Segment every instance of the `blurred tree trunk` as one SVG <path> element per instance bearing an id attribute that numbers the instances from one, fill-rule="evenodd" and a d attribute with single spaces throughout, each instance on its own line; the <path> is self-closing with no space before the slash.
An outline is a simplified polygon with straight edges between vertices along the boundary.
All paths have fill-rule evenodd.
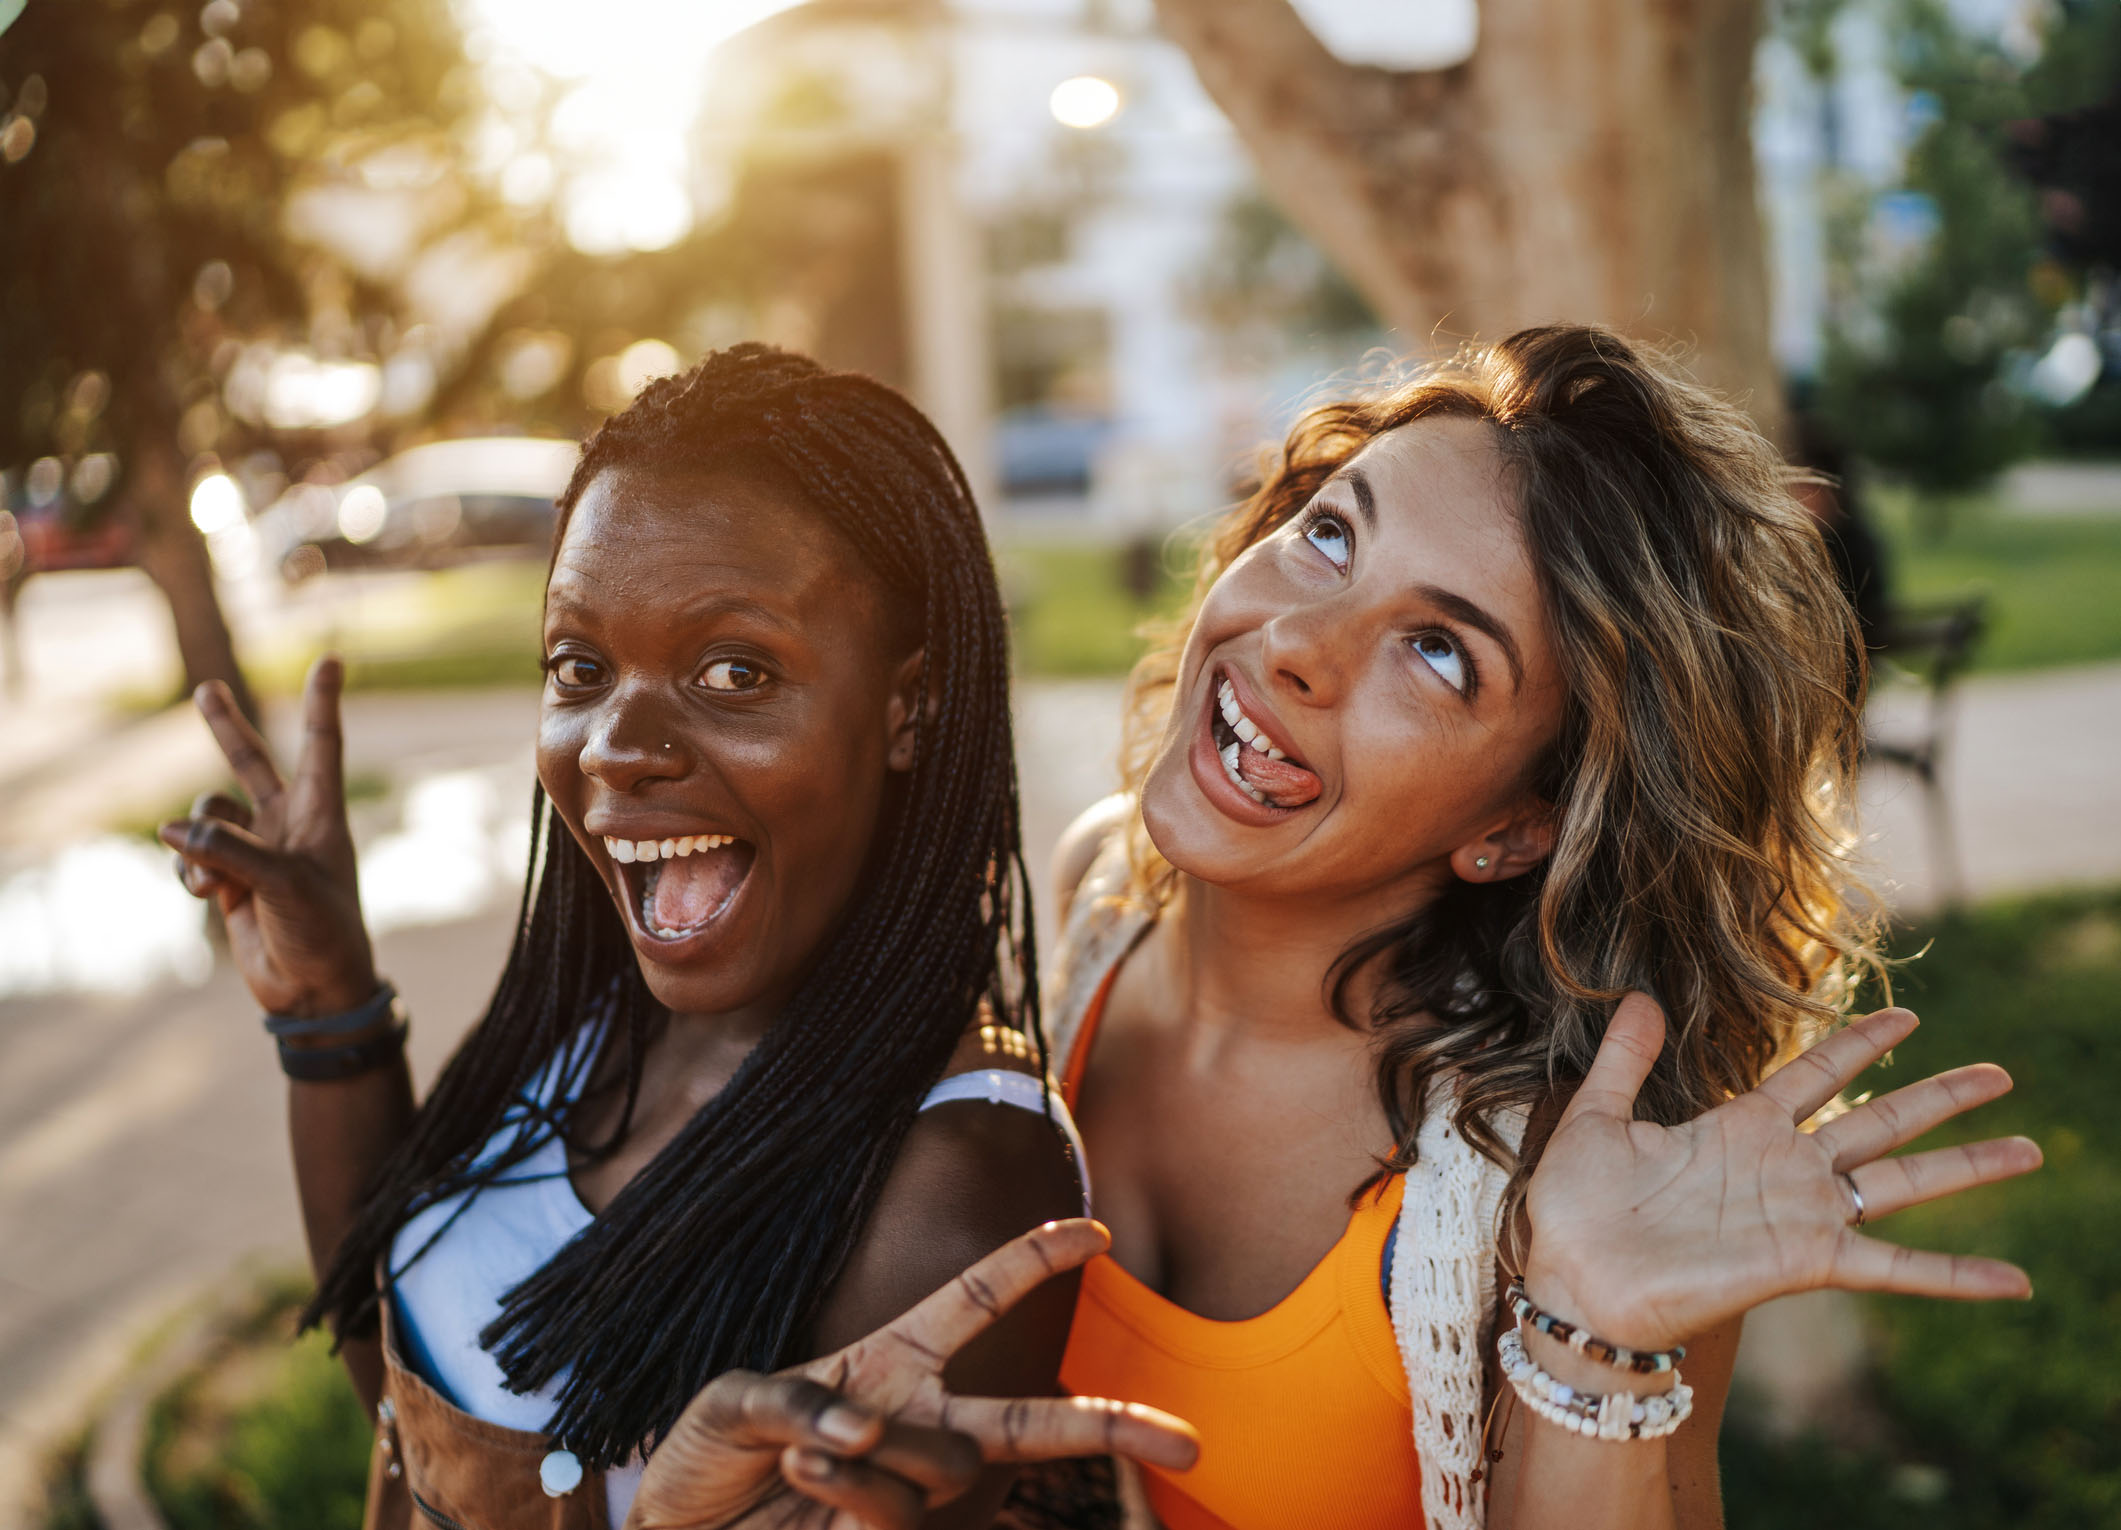
<path id="1" fill-rule="evenodd" d="M 1767 282 L 1750 134 L 1752 64 L 1761 0 L 1480 0 L 1478 45 L 1467 62 L 1437 71 L 1399 72 L 1341 62 L 1318 41 L 1286 0 L 1155 0 L 1164 31 L 1188 52 L 1205 87 L 1236 126 L 1269 192 L 1367 298 L 1381 319 L 1415 343 L 1497 338 L 1528 323 L 1587 320 L 1685 347 L 1698 377 L 1741 400 L 1770 434 L 1780 434 L 1784 404 L 1768 341 Z"/>
<path id="2" fill-rule="evenodd" d="M 172 443 L 164 445 L 143 444 L 134 454 L 127 478 L 126 507 L 135 528 L 137 561 L 167 599 L 188 691 L 213 678 L 227 682 L 241 711 L 255 722 L 260 718 L 255 699 L 242 670 L 214 587 L 212 566 L 205 542 L 190 519 L 183 464 Z"/>

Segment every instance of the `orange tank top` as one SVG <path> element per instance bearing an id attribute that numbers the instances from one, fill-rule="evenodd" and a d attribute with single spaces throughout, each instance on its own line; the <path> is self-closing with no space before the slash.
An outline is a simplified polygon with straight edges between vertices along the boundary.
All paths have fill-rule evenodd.
<path id="1" fill-rule="evenodd" d="M 1234 1323 L 1209 1319 L 1178 1306 L 1133 1277 L 1108 1255 L 1086 1267 L 1060 1380 L 1072 1394 L 1130 1399 L 1160 1407 L 1194 1423 L 1204 1443 L 1198 1464 L 1183 1475 L 1144 1469 L 1148 1497 L 1168 1530 L 1418 1530 L 1423 1523 L 1410 1398 L 1381 1283 L 1384 1256 L 1401 1204 L 1403 1179 L 1396 1176 L 1355 1210 L 1342 1237 L 1294 1291 L 1266 1313 Z M 1063 1100 L 1074 1103 L 1114 974 L 1108 974 L 1084 1015 L 1063 1083 Z"/>

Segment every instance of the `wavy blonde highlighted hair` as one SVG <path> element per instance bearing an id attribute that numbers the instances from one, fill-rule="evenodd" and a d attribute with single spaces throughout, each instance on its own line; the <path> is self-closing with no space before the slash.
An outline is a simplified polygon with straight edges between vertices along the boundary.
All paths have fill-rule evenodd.
<path id="1" fill-rule="evenodd" d="M 1540 869 L 1500 884 L 1459 884 L 1385 929 L 1357 932 L 1331 978 L 1336 1011 L 1379 1032 L 1379 1088 L 1398 1143 L 1391 1170 L 1413 1162 L 1415 1131 L 1438 1083 L 1455 1079 L 1456 1125 L 1482 1151 L 1526 1177 L 1494 1127 L 1503 1108 L 1535 1108 L 1584 1075 L 1620 995 L 1649 987 L 1667 1008 L 1667 1042 L 1639 1102 L 1643 1116 L 1671 1124 L 1746 1090 L 1845 1009 L 1860 975 L 1879 972 L 1874 921 L 1847 866 L 1865 674 L 1863 644 L 1811 518 L 1789 492 L 1796 477 L 1741 413 L 1616 334 L 1585 326 L 1539 327 L 1307 411 L 1262 468 L 1258 489 L 1218 521 L 1202 545 L 1191 606 L 1160 633 L 1129 679 L 1121 765 L 1136 800 L 1164 735 L 1185 638 L 1209 587 L 1239 554 L 1289 521 L 1371 439 L 1427 416 L 1486 420 L 1506 461 L 1566 687 L 1562 726 L 1529 783 L 1555 811 L 1556 846 Z M 1137 812 L 1128 828 L 1135 900 L 1159 909 L 1177 893 L 1179 876 L 1150 843 Z M 1366 1022 L 1348 1012 L 1353 978 L 1374 967 L 1382 980 Z"/>

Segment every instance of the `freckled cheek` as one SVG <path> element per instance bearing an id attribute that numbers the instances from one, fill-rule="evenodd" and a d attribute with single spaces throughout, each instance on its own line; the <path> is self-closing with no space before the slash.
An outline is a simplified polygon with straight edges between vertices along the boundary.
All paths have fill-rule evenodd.
<path id="1" fill-rule="evenodd" d="M 1482 749 L 1462 731 L 1435 719 L 1428 724 L 1380 730 L 1357 730 L 1342 737 L 1342 772 L 1345 795 L 1363 824 L 1444 825 L 1477 812 L 1492 780 L 1492 768 Z M 1358 703 L 1343 714 L 1355 718 L 1382 715 L 1383 703 Z"/>

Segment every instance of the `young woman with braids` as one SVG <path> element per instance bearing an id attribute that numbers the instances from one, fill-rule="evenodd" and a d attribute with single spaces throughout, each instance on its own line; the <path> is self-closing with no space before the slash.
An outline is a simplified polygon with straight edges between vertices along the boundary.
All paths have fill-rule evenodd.
<path id="1" fill-rule="evenodd" d="M 1865 1220 L 2034 1168 L 2039 1150 L 2023 1138 L 1884 1156 L 2010 1085 L 1985 1064 L 1914 1082 L 1803 1130 L 1863 1069 L 1914 1032 L 1914 1016 L 1888 1009 L 1833 1030 L 1876 955 L 1845 862 L 1860 728 L 1846 679 L 1862 655 L 1851 613 L 1777 456 L 1739 415 L 1606 331 L 1564 326 L 1525 331 L 1399 382 L 1314 408 L 1206 545 L 1192 610 L 1134 672 L 1123 761 L 1129 792 L 1080 820 L 1055 857 L 1068 931 L 1046 1007 L 1113 1243 L 1086 1271 L 1062 1380 L 1079 1392 L 1131 1396 L 1190 1418 L 1203 1442 L 1192 1472 L 1150 1471 L 1148 1497 L 1168 1530 L 1648 1530 L 1721 1525 L 1714 1445 L 1743 1314 L 1772 1296 L 1826 1286 L 1969 1299 L 2026 1297 L 2028 1279 L 2011 1265 L 1894 1247 L 1856 1231 Z"/>
<path id="2" fill-rule="evenodd" d="M 1191 1449 L 1178 1427 L 1143 1414 L 1049 1403 L 981 1408 L 946 1388 L 1033 1398 L 1053 1392 L 1073 1295 L 1065 1282 L 1032 1295 L 954 1359 L 951 1353 L 1038 1279 L 1104 1247 L 1102 1232 L 1078 1220 L 1014 1244 L 950 1297 L 845 1350 L 1016 1234 L 1084 1209 L 1068 1114 L 1046 1095 L 1020 848 L 1002 612 L 976 509 L 950 451 L 915 409 L 882 385 L 763 347 L 743 345 L 653 385 L 591 438 L 563 496 L 546 594 L 534 855 L 514 945 L 486 1015 L 416 1103 L 391 990 L 378 984 L 360 915 L 342 791 L 335 660 L 312 672 L 301 767 L 285 784 L 223 689 L 200 702 L 251 803 L 214 797 L 162 831 L 194 891 L 220 901 L 236 960 L 281 1042 L 298 1187 L 320 1288 L 307 1317 L 328 1320 L 379 1426 L 371 1524 L 618 1526 L 633 1505 L 641 1461 L 712 1377 L 744 1439 L 787 1445 L 786 1478 L 911 1515 L 969 1487 L 929 1523 L 987 1524 L 1007 1486 L 1010 1460 L 1119 1444 L 1179 1464 Z M 894 1418 L 823 1406 L 815 1384 L 747 1376 L 824 1355 L 820 1376 L 845 1382 L 917 1347 L 925 1367 L 892 1397 Z M 724 1504 L 769 1524 L 809 1512 L 769 1470 Z M 945 1412 L 999 1465 L 969 1484 L 966 1444 L 927 1427 Z M 866 1459 L 842 1464 L 801 1445 L 859 1443 Z"/>

